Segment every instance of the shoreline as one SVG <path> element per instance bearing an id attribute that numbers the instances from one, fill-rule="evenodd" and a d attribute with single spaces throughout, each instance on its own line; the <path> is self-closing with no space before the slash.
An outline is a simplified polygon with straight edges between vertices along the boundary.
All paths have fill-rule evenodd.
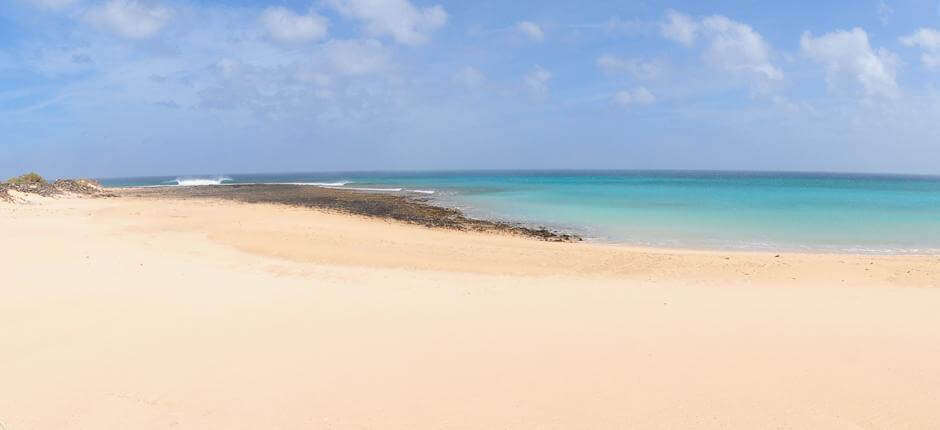
<path id="1" fill-rule="evenodd" d="M 764 254 L 840 255 L 861 256 L 918 256 L 925 257 L 940 256 L 940 249 L 933 251 L 871 250 L 866 251 L 836 248 L 784 246 L 774 248 L 695 245 L 677 246 L 624 242 L 583 236 L 577 227 L 561 228 L 544 226 L 539 224 L 493 218 L 469 216 L 461 209 L 435 203 L 433 198 L 420 194 L 414 195 L 365 191 L 323 186 L 277 183 L 238 184 L 129 186 L 102 188 L 117 194 L 148 198 L 215 198 L 252 203 L 272 203 L 290 206 L 323 209 L 423 225 L 430 228 L 449 228 L 458 230 L 503 232 L 554 242 L 582 242 L 602 246 L 618 247 L 649 252 L 753 253 Z"/>
<path id="2" fill-rule="evenodd" d="M 587 242 L 561 243 L 511 229 L 476 221 L 458 228 L 430 219 L 408 219 L 415 212 L 402 212 L 387 217 L 390 210 L 418 210 L 421 216 L 455 213 L 394 196 L 317 188 L 254 186 L 246 191 L 222 186 L 235 192 L 219 192 L 221 188 L 199 187 L 135 190 L 105 189 L 114 198 L 102 199 L 65 198 L 45 202 L 49 204 L 84 204 L 107 207 L 124 214 L 114 220 L 121 225 L 143 215 L 152 233 L 183 231 L 204 235 L 224 246 L 265 257 L 274 257 L 294 262 L 492 274 L 552 276 L 633 281 L 656 279 L 666 282 L 690 282 L 703 285 L 726 284 L 815 285 L 826 283 L 853 285 L 937 286 L 940 280 L 931 274 L 940 271 L 940 255 L 891 255 L 670 248 Z M 320 246 L 320 240 L 334 243 L 331 247 Z M 236 225 L 245 232 L 234 231 Z"/>
<path id="3" fill-rule="evenodd" d="M 529 237 L 551 242 L 581 242 L 582 238 L 574 234 L 553 230 L 540 226 L 530 226 L 493 220 L 470 218 L 460 210 L 432 204 L 420 196 L 403 196 L 384 193 L 290 184 L 227 184 L 218 185 L 106 188 L 120 195 L 139 198 L 222 199 L 250 203 L 266 203 L 333 211 L 422 225 L 426 227 L 474 231 L 491 231 Z"/>

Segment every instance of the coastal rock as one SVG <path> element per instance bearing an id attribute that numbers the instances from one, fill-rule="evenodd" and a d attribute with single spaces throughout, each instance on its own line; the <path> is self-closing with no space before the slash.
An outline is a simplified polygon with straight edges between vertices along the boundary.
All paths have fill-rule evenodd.
<path id="1" fill-rule="evenodd" d="M 249 203 L 270 203 L 329 210 L 393 220 L 431 227 L 470 231 L 504 233 L 529 237 L 552 242 L 576 242 L 581 240 L 579 236 L 552 231 L 544 227 L 535 228 L 503 222 L 470 218 L 457 209 L 437 206 L 424 199 L 389 194 L 282 184 L 247 184 L 243 185 L 141 188 L 125 190 L 121 194 L 139 197 L 196 199 L 214 198 L 239 201 Z"/>
<path id="2" fill-rule="evenodd" d="M 13 202 L 17 200 L 13 194 L 20 193 L 44 197 L 53 197 L 66 194 L 86 196 L 103 197 L 114 197 L 116 194 L 106 192 L 97 181 L 89 179 L 61 179 L 52 183 L 42 182 L 12 182 L 0 183 L 0 201 Z"/>
<path id="3" fill-rule="evenodd" d="M 87 179 L 79 179 L 75 180 L 69 179 L 60 179 L 53 182 L 53 187 L 60 192 L 65 192 L 77 194 L 90 195 L 101 193 L 103 189 L 98 181 Z"/>

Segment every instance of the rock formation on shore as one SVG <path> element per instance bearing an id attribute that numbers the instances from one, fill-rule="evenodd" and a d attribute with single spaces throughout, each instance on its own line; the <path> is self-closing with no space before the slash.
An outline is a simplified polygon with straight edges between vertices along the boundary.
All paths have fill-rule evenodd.
<path id="1" fill-rule="evenodd" d="M 502 232 L 556 242 L 577 242 L 582 240 L 579 236 L 542 227 L 532 227 L 505 222 L 470 218 L 457 209 L 443 207 L 405 196 L 285 184 L 243 184 L 243 185 L 139 188 L 120 191 L 118 195 L 148 198 L 196 199 L 223 199 L 251 203 L 285 204 L 290 206 L 314 208 L 393 220 L 430 227 L 461 230 Z"/>
<path id="2" fill-rule="evenodd" d="M 281 184 L 260 184 L 221 186 L 170 187 L 128 189 L 121 191 L 104 189 L 97 181 L 86 179 L 60 179 L 50 184 L 37 174 L 29 173 L 0 184 L 0 201 L 13 202 L 27 202 L 30 195 L 48 197 L 64 195 L 102 197 L 132 196 L 137 197 L 186 199 L 225 199 L 251 203 L 270 203 L 331 210 L 354 214 L 394 220 L 431 227 L 463 230 L 501 232 L 530 237 L 553 242 L 575 242 L 583 240 L 578 236 L 541 227 L 532 227 L 505 222 L 469 218 L 457 209 L 442 207 L 402 196 Z"/>
<path id="3" fill-rule="evenodd" d="M 64 195 L 109 196 L 97 181 L 89 179 L 60 179 L 50 183 L 35 173 L 31 173 L 13 178 L 5 182 L 0 183 L 0 201 L 12 202 L 16 200 L 15 194 L 20 193 L 45 197 Z"/>

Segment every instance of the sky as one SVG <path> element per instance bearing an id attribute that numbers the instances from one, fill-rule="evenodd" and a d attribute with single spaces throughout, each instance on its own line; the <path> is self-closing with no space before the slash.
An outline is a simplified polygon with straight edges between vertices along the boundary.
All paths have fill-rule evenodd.
<path id="1" fill-rule="evenodd" d="M 936 0 L 879 0 L 770 2 L 753 0 L 702 1 L 306 0 L 3 0 L 0 4 L 0 178 L 32 170 L 51 177 L 104 177 L 189 174 L 370 170 L 515 169 L 683 169 L 881 172 L 940 174 L 940 2 Z"/>

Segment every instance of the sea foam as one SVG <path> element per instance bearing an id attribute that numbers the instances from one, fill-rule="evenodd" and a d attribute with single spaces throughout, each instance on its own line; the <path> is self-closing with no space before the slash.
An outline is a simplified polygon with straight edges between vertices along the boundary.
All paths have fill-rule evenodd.
<path id="1" fill-rule="evenodd" d="M 232 181 L 232 178 L 224 176 L 211 177 L 213 178 L 201 177 L 180 177 L 175 179 L 176 185 L 181 186 L 190 186 L 213 185 L 220 185 L 227 181 Z"/>
<path id="2" fill-rule="evenodd" d="M 361 187 L 323 187 L 326 188 L 330 188 L 350 190 L 361 191 L 386 192 L 398 192 L 402 191 L 402 188 L 383 188 Z"/>
<path id="3" fill-rule="evenodd" d="M 275 184 L 286 185 L 301 185 L 306 186 L 329 187 L 341 187 L 346 185 L 351 182 L 345 181 L 339 181 L 337 182 L 280 182 Z"/>

